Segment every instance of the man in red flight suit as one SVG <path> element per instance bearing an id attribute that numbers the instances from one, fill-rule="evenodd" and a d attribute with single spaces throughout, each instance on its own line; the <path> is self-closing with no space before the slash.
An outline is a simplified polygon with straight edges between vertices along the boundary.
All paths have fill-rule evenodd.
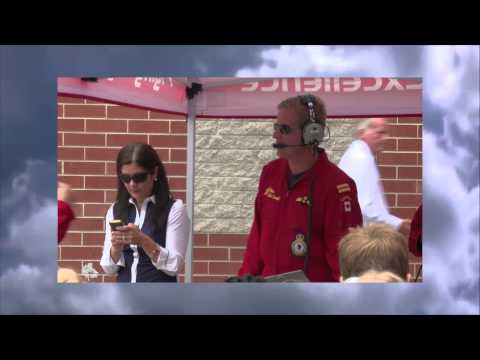
<path id="1" fill-rule="evenodd" d="M 262 171 L 255 203 L 254 220 L 248 239 L 246 252 L 238 275 L 268 276 L 303 269 L 311 282 L 339 282 L 338 243 L 351 227 L 362 226 L 362 217 L 354 181 L 328 159 L 324 149 L 317 147 L 323 138 L 326 118 L 326 111 L 322 100 L 311 95 L 304 95 L 287 99 L 279 104 L 277 118 L 274 122 L 274 131 L 273 138 L 277 141 L 273 144 L 279 158 L 267 164 Z"/>

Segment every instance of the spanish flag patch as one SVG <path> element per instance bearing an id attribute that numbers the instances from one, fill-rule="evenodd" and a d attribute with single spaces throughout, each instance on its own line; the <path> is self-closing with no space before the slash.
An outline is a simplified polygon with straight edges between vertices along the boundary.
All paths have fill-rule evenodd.
<path id="1" fill-rule="evenodd" d="M 343 184 L 341 184 L 336 186 L 337 188 L 338 193 L 342 193 L 351 191 L 351 189 L 349 185 L 350 184 L 345 183 Z"/>

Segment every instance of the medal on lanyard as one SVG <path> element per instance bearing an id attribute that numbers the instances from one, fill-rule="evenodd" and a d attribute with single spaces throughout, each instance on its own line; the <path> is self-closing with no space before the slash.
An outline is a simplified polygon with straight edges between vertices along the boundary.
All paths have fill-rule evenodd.
<path id="1" fill-rule="evenodd" d="M 293 255 L 299 257 L 305 256 L 307 252 L 307 243 L 305 242 L 305 238 L 303 234 L 302 233 L 298 233 L 295 238 L 295 239 L 291 244 L 291 250 Z"/>

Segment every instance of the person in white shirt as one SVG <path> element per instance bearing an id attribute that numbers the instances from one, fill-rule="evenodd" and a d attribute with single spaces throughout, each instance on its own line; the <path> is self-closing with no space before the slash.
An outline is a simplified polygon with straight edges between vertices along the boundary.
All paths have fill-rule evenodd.
<path id="1" fill-rule="evenodd" d="M 364 121 L 359 125 L 356 135 L 357 139 L 348 148 L 342 157 L 339 163 L 340 168 L 355 181 L 357 188 L 359 201 L 362 213 L 364 226 L 370 223 L 383 223 L 389 225 L 399 231 L 405 236 L 409 237 L 411 220 L 397 217 L 389 213 L 385 199 L 384 192 L 379 173 L 375 160 L 375 154 L 380 151 L 388 136 L 384 118 L 372 118 Z"/>
<path id="2" fill-rule="evenodd" d="M 125 145 L 118 154 L 116 164 L 118 179 L 118 188 L 116 201 L 109 209 L 106 215 L 104 248 L 100 264 L 107 275 L 117 275 L 117 282 L 176 282 L 178 273 L 183 269 L 190 232 L 190 220 L 182 200 L 175 200 L 170 192 L 165 169 L 156 151 L 149 145 L 141 143 Z M 109 221 L 115 220 L 122 220 L 123 226 L 117 227 L 113 232 Z"/>

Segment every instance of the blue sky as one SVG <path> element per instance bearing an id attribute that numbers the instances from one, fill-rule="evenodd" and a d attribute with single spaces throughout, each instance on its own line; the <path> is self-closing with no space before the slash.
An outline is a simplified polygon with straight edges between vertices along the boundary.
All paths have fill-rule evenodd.
<path id="1" fill-rule="evenodd" d="M 298 313 L 309 314 L 358 313 L 479 314 L 479 306 L 479 46 L 219 46 L 1 46 L 0 51 L 0 124 L 1 138 L 0 167 L 2 175 L 0 206 L 0 314 L 80 313 Z M 234 284 L 144 285 L 91 284 L 68 286 L 56 285 L 56 78 L 62 76 L 114 76 L 375 76 L 422 77 L 424 82 L 424 140 L 424 284 L 340 285 L 336 284 L 288 285 Z"/>

